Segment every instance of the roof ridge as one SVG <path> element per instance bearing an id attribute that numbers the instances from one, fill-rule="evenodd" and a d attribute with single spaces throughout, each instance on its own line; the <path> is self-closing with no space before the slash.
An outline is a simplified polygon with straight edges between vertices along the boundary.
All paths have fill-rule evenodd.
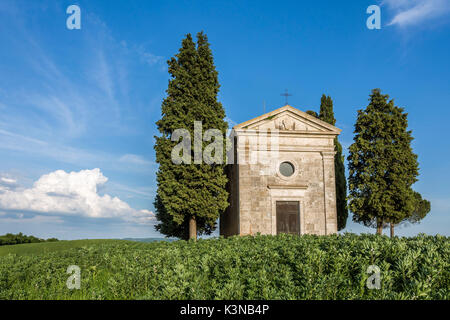
<path id="1" fill-rule="evenodd" d="M 343 131 L 337 127 L 315 117 L 287 104 L 281 107 L 259 116 L 241 123 L 234 126 L 233 129 L 245 129 L 251 124 L 266 120 L 270 120 L 277 115 L 285 111 L 289 111 L 304 119 L 322 127 L 324 127 L 330 130 L 339 133 Z"/>

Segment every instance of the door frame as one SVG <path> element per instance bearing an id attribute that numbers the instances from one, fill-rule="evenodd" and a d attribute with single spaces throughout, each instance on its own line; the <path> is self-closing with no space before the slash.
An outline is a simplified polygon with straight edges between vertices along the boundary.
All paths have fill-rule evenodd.
<path id="1" fill-rule="evenodd" d="M 272 197 L 271 202 L 272 200 L 272 235 L 277 235 L 276 220 L 276 202 L 279 201 L 295 201 L 299 203 L 299 211 L 300 235 L 303 235 L 305 232 L 305 218 L 304 220 L 305 212 L 304 214 L 305 207 L 303 198 L 299 198 L 294 196 L 288 197 L 290 196 L 279 196 L 281 197 L 275 196 L 277 197 Z"/>
<path id="2" fill-rule="evenodd" d="M 298 201 L 300 208 L 300 235 L 305 234 L 305 220 L 305 197 L 308 186 L 306 183 L 301 185 L 293 185 L 289 186 L 283 185 L 268 185 L 270 195 L 271 207 L 271 235 L 277 235 L 276 226 L 276 201 Z"/>

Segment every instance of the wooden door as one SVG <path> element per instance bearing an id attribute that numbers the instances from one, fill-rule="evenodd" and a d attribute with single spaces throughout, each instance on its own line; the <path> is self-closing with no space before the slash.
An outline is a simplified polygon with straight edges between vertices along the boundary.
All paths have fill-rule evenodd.
<path id="1" fill-rule="evenodd" d="M 300 218 L 299 201 L 276 201 L 276 222 L 277 234 L 284 233 L 300 235 Z"/>

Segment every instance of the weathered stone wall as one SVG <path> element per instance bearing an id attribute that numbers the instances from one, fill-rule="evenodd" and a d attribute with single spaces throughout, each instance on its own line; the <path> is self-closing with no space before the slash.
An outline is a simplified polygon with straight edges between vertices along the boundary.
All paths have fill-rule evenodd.
<path id="1" fill-rule="evenodd" d="M 220 230 L 221 234 L 227 236 L 235 234 L 245 235 L 258 233 L 265 234 L 276 234 L 276 214 L 275 205 L 276 201 L 300 201 L 300 234 L 314 234 L 323 235 L 337 232 L 336 198 L 335 189 L 334 156 L 334 140 L 336 132 L 321 132 L 311 127 L 310 123 L 304 124 L 296 118 L 292 121 L 284 115 L 273 121 L 267 121 L 261 126 L 250 128 L 245 127 L 237 130 L 233 133 L 237 138 L 233 147 L 235 159 L 238 163 L 229 166 L 229 177 L 232 181 L 228 186 L 231 195 L 230 206 L 227 211 L 221 218 Z M 279 164 L 284 161 L 288 161 L 294 165 L 295 171 L 291 177 L 284 177 L 279 171 Z M 277 130 L 281 125 L 292 130 Z M 271 140 L 276 130 L 277 139 Z M 261 137 L 262 132 L 268 133 L 266 136 Z"/>

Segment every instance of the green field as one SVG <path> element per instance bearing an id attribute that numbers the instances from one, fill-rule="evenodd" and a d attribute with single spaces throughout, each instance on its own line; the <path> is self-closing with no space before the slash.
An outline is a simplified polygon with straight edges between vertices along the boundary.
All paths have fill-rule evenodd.
<path id="1" fill-rule="evenodd" d="M 3 246 L 0 250 L 0 299 L 450 299 L 450 238 L 439 236 L 424 236 L 390 239 L 384 236 L 346 234 L 329 236 L 255 236 L 200 240 L 196 242 L 179 241 L 146 243 L 121 240 L 82 240 Z M 78 265 L 81 270 L 81 289 L 67 289 L 66 282 L 69 276 L 66 272 L 69 265 Z M 368 289 L 366 283 L 370 274 L 366 272 L 369 264 L 380 267 L 381 289 Z"/>
<path id="2" fill-rule="evenodd" d="M 113 243 L 119 243 L 123 240 L 96 239 L 92 240 L 79 240 L 50 242 L 35 243 L 25 244 L 12 245 L 0 246 L 0 257 L 10 254 L 24 255 L 37 254 L 43 254 L 45 253 L 66 250 L 73 248 L 79 248 L 85 246 Z"/>

